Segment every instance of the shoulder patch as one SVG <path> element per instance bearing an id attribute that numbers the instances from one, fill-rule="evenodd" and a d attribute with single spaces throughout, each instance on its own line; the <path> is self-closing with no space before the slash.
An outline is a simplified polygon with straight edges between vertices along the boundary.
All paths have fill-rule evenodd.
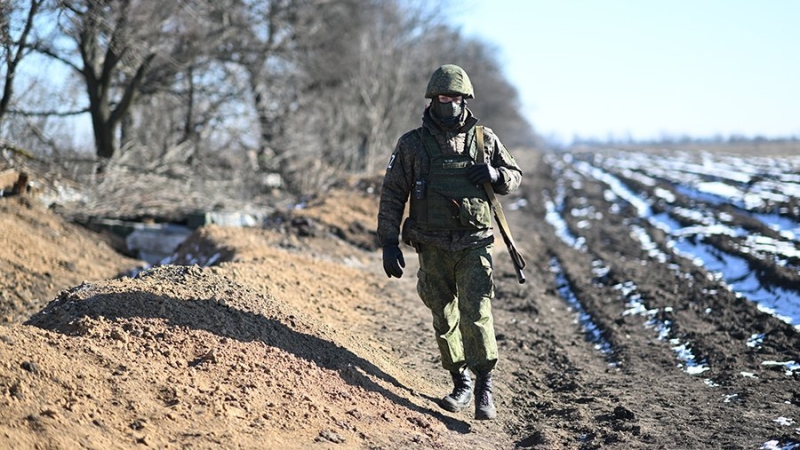
<path id="1" fill-rule="evenodd" d="M 387 165 L 387 169 L 392 169 L 393 165 L 394 161 L 395 162 L 397 154 L 395 153 L 394 152 L 391 156 L 389 161 Z"/>

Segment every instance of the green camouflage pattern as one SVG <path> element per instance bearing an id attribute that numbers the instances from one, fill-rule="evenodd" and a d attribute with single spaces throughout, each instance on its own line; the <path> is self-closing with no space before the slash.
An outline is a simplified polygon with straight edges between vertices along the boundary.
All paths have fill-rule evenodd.
<path id="1" fill-rule="evenodd" d="M 474 98 L 474 92 L 472 84 L 467 74 L 461 67 L 451 64 L 447 64 L 439 67 L 432 74 L 426 89 L 425 98 L 433 98 L 439 95 L 444 95 L 453 96 L 460 95 L 466 98 Z"/>
<path id="2" fill-rule="evenodd" d="M 431 311 L 436 339 L 444 369 L 453 372 L 468 366 L 475 374 L 487 374 L 497 365 L 498 355 L 491 305 L 494 294 L 492 251 L 494 239 L 492 227 L 466 230 L 428 230 L 417 227 L 412 213 L 403 225 L 402 239 L 416 249 L 419 259 L 417 290 L 422 301 Z M 423 131 L 432 136 L 442 156 L 471 155 L 471 148 L 477 150 L 473 131 L 478 121 L 468 108 L 461 127 L 454 131 L 445 130 L 437 125 L 427 108 L 423 117 L 422 129 L 411 130 L 400 137 L 388 163 L 382 187 L 378 217 L 378 236 L 383 246 L 399 245 L 401 224 L 416 182 L 431 172 L 431 159 L 423 141 Z M 492 185 L 497 194 L 504 195 L 516 190 L 521 182 L 522 170 L 491 129 L 484 127 L 484 159 L 499 171 L 499 180 Z"/>
<path id="3" fill-rule="evenodd" d="M 471 230 L 491 227 L 491 214 L 488 196 L 483 186 L 471 184 L 466 174 L 470 167 L 475 164 L 474 156 L 478 154 L 474 128 L 466 134 L 466 141 L 469 145 L 469 151 L 461 154 L 444 156 L 441 152 L 440 147 L 427 129 L 423 129 L 421 139 L 426 149 L 431 167 L 431 171 L 425 178 L 424 195 L 418 198 L 416 194 L 411 196 L 410 215 L 415 217 L 417 227 L 423 230 Z"/>
<path id="4" fill-rule="evenodd" d="M 465 366 L 475 373 L 487 373 L 494 368 L 498 360 L 498 351 L 494 331 L 491 301 L 494 295 L 492 276 L 492 245 L 453 252 L 445 251 L 433 246 L 421 246 L 419 253 L 420 267 L 418 273 L 417 291 L 423 303 L 431 310 L 436 341 L 441 355 L 442 367 L 451 372 L 459 370 Z"/>
<path id="5" fill-rule="evenodd" d="M 388 164 L 382 187 L 377 226 L 378 238 L 383 246 L 400 242 L 400 230 L 407 204 L 415 186 L 415 182 L 422 175 L 430 172 L 430 161 L 420 136 L 420 129 L 414 129 L 403 135 L 398 141 Z M 492 228 L 474 230 L 452 231 L 421 230 L 414 226 L 413 216 L 403 228 L 403 241 L 421 244 L 430 244 L 449 251 L 456 251 L 477 246 L 491 244 L 494 240 Z M 514 159 L 490 128 L 484 127 L 484 136 L 486 159 L 500 171 L 500 180 L 494 186 L 495 192 L 499 195 L 507 194 L 517 189 L 521 182 L 522 172 Z M 442 131 L 433 121 L 427 111 L 423 118 L 423 126 L 429 130 L 438 144 L 443 154 L 461 154 L 469 147 L 466 142 L 467 132 L 476 126 L 477 120 L 468 109 L 467 118 L 457 134 Z"/>

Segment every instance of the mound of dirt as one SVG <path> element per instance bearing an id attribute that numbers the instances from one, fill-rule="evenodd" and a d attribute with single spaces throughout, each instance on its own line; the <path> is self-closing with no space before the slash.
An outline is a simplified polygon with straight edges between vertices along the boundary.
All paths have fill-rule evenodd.
<path id="1" fill-rule="evenodd" d="M 2 413 L 6 424 L 26 418 L 27 426 L 5 431 L 14 447 L 41 442 L 70 448 L 88 444 L 142 443 L 160 448 L 175 444 L 205 447 L 213 446 L 257 448 L 268 442 L 273 449 L 306 446 L 316 441 L 362 446 L 385 447 L 396 442 L 434 444 L 441 425 L 410 400 L 409 379 L 397 380 L 398 368 L 372 363 L 388 359 L 373 349 L 258 288 L 235 281 L 244 276 L 236 264 L 215 268 L 167 265 L 142 272 L 136 278 L 80 285 L 65 292 L 27 323 L 43 329 L 12 332 L 3 337 L 3 355 L 24 348 L 27 356 L 10 360 L 3 377 L 13 376 L 9 402 Z M 391 440 L 379 430 L 391 423 L 400 424 Z M 303 262 L 284 256 L 288 267 L 302 268 Z M 316 274 L 330 276 L 322 266 Z M 350 280 L 356 274 L 340 273 Z"/>
<path id="2" fill-rule="evenodd" d="M 0 321 L 5 323 L 18 322 L 40 309 L 56 296 L 60 290 L 82 282 L 111 278 L 142 265 L 142 262 L 119 255 L 101 235 L 90 232 L 81 227 L 72 224 L 47 210 L 35 199 L 17 196 L 0 199 L 0 287 Z"/>
<path id="3" fill-rule="evenodd" d="M 344 242 L 365 250 L 375 250 L 379 247 L 375 223 L 379 199 L 377 195 L 380 180 L 373 179 L 353 180 L 341 184 L 334 190 L 329 191 L 324 195 L 311 200 L 300 208 L 284 213 L 276 213 L 270 220 L 270 228 L 301 237 L 330 238 L 334 239 L 317 239 L 319 246 L 327 241 L 339 243 Z M 338 251 L 326 251 L 322 253 L 338 254 Z"/>

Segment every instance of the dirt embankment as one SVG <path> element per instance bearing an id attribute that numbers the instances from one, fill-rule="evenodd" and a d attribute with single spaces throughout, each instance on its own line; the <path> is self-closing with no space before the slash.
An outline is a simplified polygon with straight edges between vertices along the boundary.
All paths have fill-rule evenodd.
<path id="1" fill-rule="evenodd" d="M 0 280 L 0 321 L 6 324 L 22 320 L 45 305 L 57 295 L 59 291 L 87 280 L 100 280 L 115 277 L 144 263 L 120 256 L 98 235 L 88 233 L 80 227 L 67 222 L 46 210 L 34 198 L 14 196 L 0 199 Z"/>
<path id="2" fill-rule="evenodd" d="M 503 200 L 519 246 L 528 261 L 526 285 L 518 284 L 502 242 L 495 247 L 497 297 L 494 306 L 501 360 L 496 379 L 496 399 L 500 418 L 490 422 L 473 421 L 470 412 L 451 414 L 436 407 L 436 400 L 448 390 L 448 376 L 441 370 L 428 313 L 416 296 L 414 251 L 404 247 L 408 267 L 402 280 L 388 280 L 383 273 L 373 234 L 378 199 L 374 183 L 351 184 L 273 223 L 271 229 L 202 228 L 183 244 L 169 265 L 148 269 L 133 278 L 113 276 L 138 262 L 115 255 L 97 236 L 65 223 L 48 211 L 12 198 L 0 198 L 0 230 L 3 304 L 10 323 L 0 329 L 0 446 L 11 448 L 482 448 L 743 448 L 796 443 L 800 398 L 796 372 L 764 361 L 787 361 L 800 352 L 798 330 L 731 292 L 704 268 L 670 252 L 667 237 L 639 219 L 634 209 L 608 194 L 608 184 L 585 175 L 564 184 L 567 167 L 532 151 L 518 155 L 527 175 L 521 192 Z M 551 220 L 547 202 L 562 192 L 563 222 L 583 245 L 569 245 Z M 634 223 L 649 231 L 667 260 L 654 257 L 631 230 Z M 706 369 L 693 375 L 675 348 L 683 344 Z M 53 263 L 67 267 L 62 273 L 51 268 Z M 762 338 L 751 346 L 754 333 Z"/>

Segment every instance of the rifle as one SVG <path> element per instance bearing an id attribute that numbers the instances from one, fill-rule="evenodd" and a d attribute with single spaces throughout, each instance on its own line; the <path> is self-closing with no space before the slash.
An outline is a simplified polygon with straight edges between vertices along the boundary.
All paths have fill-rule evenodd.
<path id="1" fill-rule="evenodd" d="M 516 274 L 519 283 L 524 284 L 526 280 L 522 271 L 525 267 L 526 263 L 524 259 L 517 249 L 512 236 L 501 205 L 490 182 L 485 182 L 483 186 L 487 194 L 490 201 L 494 217 L 510 255 Z M 481 164 L 486 164 L 484 149 L 483 126 L 476 126 L 476 138 L 478 150 L 478 162 Z"/>

